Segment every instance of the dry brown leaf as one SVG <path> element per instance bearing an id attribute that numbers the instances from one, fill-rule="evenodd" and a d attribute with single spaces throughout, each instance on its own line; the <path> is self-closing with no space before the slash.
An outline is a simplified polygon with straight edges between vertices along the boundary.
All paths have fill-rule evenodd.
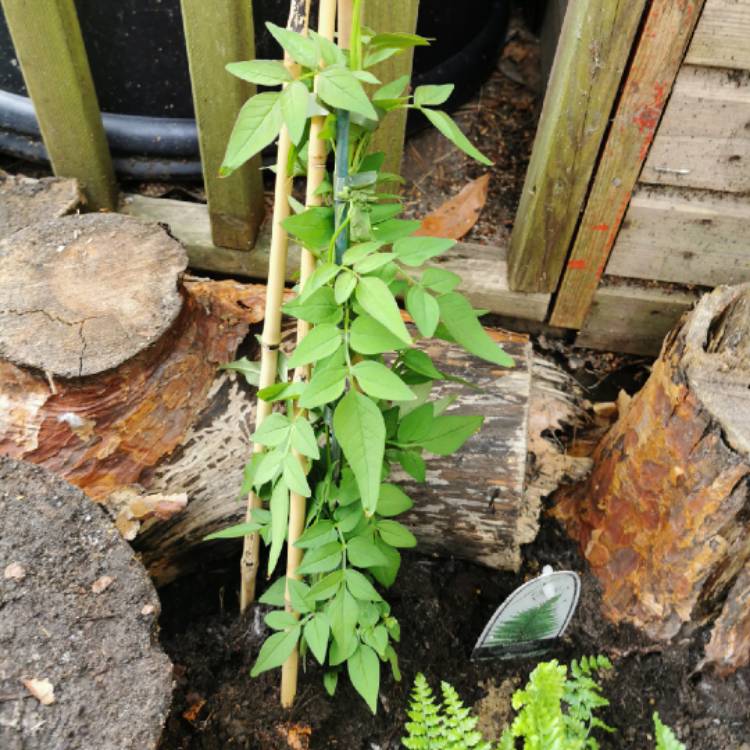
<path id="1" fill-rule="evenodd" d="M 437 209 L 422 220 L 422 225 L 415 235 L 449 238 L 458 240 L 465 236 L 477 222 L 482 209 L 486 204 L 490 174 L 488 173 L 464 185 L 458 194 L 444 203 Z"/>
<path id="2" fill-rule="evenodd" d="M 27 690 L 43 705 L 49 705 L 55 702 L 54 691 L 54 685 L 46 678 L 41 679 L 33 678 L 29 679 L 23 679 L 22 681 Z"/>
<path id="3" fill-rule="evenodd" d="M 276 730 L 286 741 L 291 750 L 309 750 L 312 731 L 310 725 L 295 723 L 291 723 L 284 725 L 277 725 Z"/>
<path id="4" fill-rule="evenodd" d="M 105 575 L 101 577 L 94 582 L 91 587 L 91 591 L 95 594 L 99 594 L 104 592 L 108 588 L 109 588 L 114 581 L 114 578 Z"/>
<path id="5" fill-rule="evenodd" d="M 190 703 L 189 708 L 184 711 L 182 715 L 186 720 L 192 723 L 196 721 L 201 710 L 206 705 L 206 700 L 199 695 L 195 694 L 191 694 L 189 697 Z"/>
<path id="6" fill-rule="evenodd" d="M 25 577 L 26 573 L 25 568 L 21 564 L 17 563 L 11 563 L 4 569 L 4 578 L 7 580 L 21 580 Z"/>

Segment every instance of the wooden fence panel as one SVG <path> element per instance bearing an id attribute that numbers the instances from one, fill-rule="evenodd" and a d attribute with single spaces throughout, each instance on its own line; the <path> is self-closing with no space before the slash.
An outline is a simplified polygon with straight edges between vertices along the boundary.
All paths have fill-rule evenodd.
<path id="1" fill-rule="evenodd" d="M 703 5 L 703 0 L 654 0 L 650 7 L 596 174 L 550 321 L 553 326 L 580 328 L 585 319 L 626 211 L 635 185 L 650 147 L 691 36 Z"/>
<path id="2" fill-rule="evenodd" d="M 699 23 L 687 54 L 686 60 L 689 64 L 741 69 L 750 69 L 750 0 L 706 0 L 705 10 Z"/>
<path id="3" fill-rule="evenodd" d="M 557 287 L 622 77 L 646 0 L 577 0 L 568 4 L 559 41 L 511 241 L 509 260 L 510 286 L 516 291 L 553 292 Z"/>
<path id="4" fill-rule="evenodd" d="M 45 145 L 55 174 L 78 179 L 84 189 L 90 209 L 113 208 L 117 205 L 117 189 L 111 160 L 87 57 L 73 0 L 49 0 L 43 3 L 24 0 L 2 0 L 2 5 L 28 91 L 33 101 Z"/>
<path id="5" fill-rule="evenodd" d="M 205 185 L 209 208 L 213 241 L 216 246 L 249 250 L 255 242 L 264 212 L 260 155 L 255 157 L 229 177 L 220 178 L 218 173 L 237 114 L 247 99 L 255 93 L 255 87 L 225 72 L 225 64 L 255 58 L 255 36 L 251 2 L 247 0 L 225 0 L 215 3 L 204 0 L 181 0 L 182 11 Z"/>

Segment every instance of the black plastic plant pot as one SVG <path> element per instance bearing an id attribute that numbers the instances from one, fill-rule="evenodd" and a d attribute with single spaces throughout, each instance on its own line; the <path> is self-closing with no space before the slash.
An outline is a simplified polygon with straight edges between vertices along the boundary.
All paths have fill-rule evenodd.
<path id="1" fill-rule="evenodd" d="M 201 178 L 200 162 L 179 0 L 75 0 L 107 134 L 119 175 L 136 179 L 189 180 Z M 471 96 L 491 72 L 502 49 L 508 23 L 510 0 L 464 0 L 458 4 L 443 0 L 421 0 L 418 32 L 437 41 L 416 51 L 414 84 L 454 82 L 457 88 L 448 106 L 456 106 Z M 32 161 L 47 161 L 32 104 L 28 98 L 4 17 L 0 12 L 0 152 Z M 259 58 L 280 58 L 280 50 L 264 26 L 267 20 L 283 26 L 288 10 L 288 0 L 254 0 L 257 53 Z"/>

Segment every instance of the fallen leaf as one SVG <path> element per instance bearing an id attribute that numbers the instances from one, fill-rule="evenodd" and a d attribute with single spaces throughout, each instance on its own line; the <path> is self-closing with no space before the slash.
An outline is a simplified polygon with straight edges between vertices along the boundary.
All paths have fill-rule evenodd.
<path id="1" fill-rule="evenodd" d="M 422 220 L 422 226 L 416 231 L 415 235 L 449 238 L 458 240 L 465 236 L 477 222 L 482 209 L 486 204 L 490 174 L 488 173 L 464 185 L 458 194 L 444 203 L 437 209 Z"/>
<path id="2" fill-rule="evenodd" d="M 288 747 L 292 750 L 309 750 L 312 731 L 310 726 L 305 724 L 292 723 L 284 725 L 276 725 L 277 732 L 286 740 Z"/>
<path id="3" fill-rule="evenodd" d="M 188 696 L 189 704 L 189 708 L 184 711 L 182 715 L 185 719 L 192 723 L 195 722 L 201 710 L 206 703 L 206 700 L 199 695 L 195 694 L 191 694 Z"/>
<path id="4" fill-rule="evenodd" d="M 108 588 L 109 588 L 114 581 L 114 578 L 105 575 L 96 580 L 92 585 L 91 589 L 94 594 L 99 594 L 103 592 Z"/>
<path id="5" fill-rule="evenodd" d="M 11 563 L 5 568 L 4 573 L 4 578 L 7 580 L 21 580 L 25 577 L 26 573 L 25 568 L 21 564 L 17 563 Z"/>
<path id="6" fill-rule="evenodd" d="M 27 690 L 43 705 L 49 705 L 55 702 L 54 691 L 54 687 L 50 681 L 45 678 L 41 679 L 33 678 L 28 679 L 23 679 L 22 681 Z"/>

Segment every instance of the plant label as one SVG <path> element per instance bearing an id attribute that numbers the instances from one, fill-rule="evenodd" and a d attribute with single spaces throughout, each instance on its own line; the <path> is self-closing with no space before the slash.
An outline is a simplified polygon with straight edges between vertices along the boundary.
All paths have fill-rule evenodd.
<path id="1" fill-rule="evenodd" d="M 580 579 L 577 573 L 570 571 L 554 571 L 546 565 L 541 576 L 525 583 L 514 591 L 496 611 L 478 639 L 472 654 L 473 660 L 523 658 L 543 654 L 551 647 L 554 641 L 564 633 L 576 608 L 580 592 Z"/>

